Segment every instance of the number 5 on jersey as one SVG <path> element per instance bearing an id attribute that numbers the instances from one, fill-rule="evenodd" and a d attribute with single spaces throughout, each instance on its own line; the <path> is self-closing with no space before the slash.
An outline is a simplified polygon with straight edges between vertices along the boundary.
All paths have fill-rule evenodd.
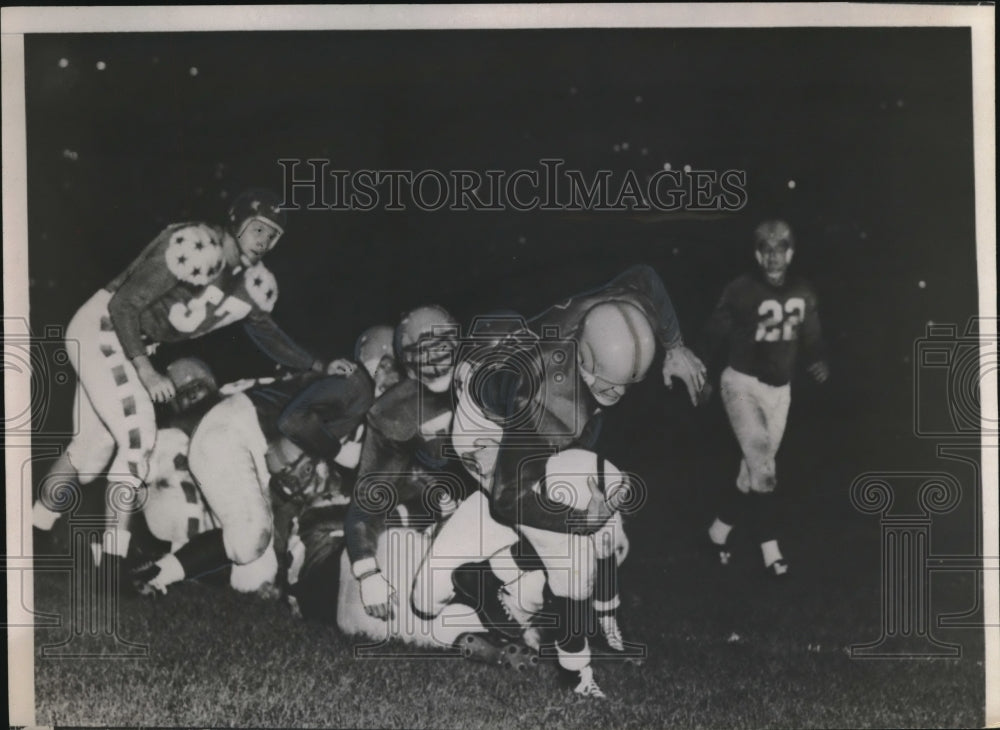
<path id="1" fill-rule="evenodd" d="M 208 316 L 208 305 L 216 306 L 214 316 L 220 319 L 212 325 L 212 330 L 241 319 L 248 315 L 252 308 L 250 304 L 234 296 L 225 297 L 224 293 L 216 286 L 210 285 L 199 296 L 190 300 L 186 304 L 178 302 L 171 307 L 168 314 L 169 320 L 178 332 L 189 333 L 196 331 Z"/>
<path id="2" fill-rule="evenodd" d="M 783 308 L 780 302 L 772 299 L 763 301 L 758 308 L 759 320 L 755 337 L 756 341 L 774 342 L 779 341 L 789 341 L 797 339 L 798 328 L 804 318 L 805 310 L 805 300 L 799 297 L 794 297 L 787 300 Z"/>

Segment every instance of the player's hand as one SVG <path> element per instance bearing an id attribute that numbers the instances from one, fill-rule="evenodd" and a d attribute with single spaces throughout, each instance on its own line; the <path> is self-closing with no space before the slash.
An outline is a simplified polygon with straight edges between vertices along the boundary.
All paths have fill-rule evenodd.
<path id="1" fill-rule="evenodd" d="M 348 376 L 354 373 L 357 367 L 357 364 L 350 360 L 342 358 L 332 361 L 327 365 L 325 370 L 327 375 L 337 375 Z"/>
<path id="2" fill-rule="evenodd" d="M 704 386 L 706 378 L 706 367 L 702 362 L 690 349 L 683 345 L 678 345 L 666 351 L 663 368 L 664 383 L 668 388 L 672 388 L 672 379 L 677 378 L 683 382 L 687 389 L 693 406 L 698 404 L 698 395 Z"/>
<path id="3" fill-rule="evenodd" d="M 386 620 L 394 617 L 394 608 L 396 601 L 396 592 L 381 572 L 374 572 L 361 579 L 360 584 L 361 599 L 366 613 L 370 616 L 382 620 Z"/>
<path id="4" fill-rule="evenodd" d="M 809 366 L 807 370 L 817 383 L 824 383 L 829 378 L 830 374 L 829 368 L 826 362 L 822 361 L 819 361 Z"/>
<path id="5" fill-rule="evenodd" d="M 172 381 L 167 377 L 161 374 L 151 366 L 145 367 L 137 367 L 136 371 L 140 380 L 154 402 L 159 403 L 166 403 L 173 399 L 176 393 L 175 387 Z"/>

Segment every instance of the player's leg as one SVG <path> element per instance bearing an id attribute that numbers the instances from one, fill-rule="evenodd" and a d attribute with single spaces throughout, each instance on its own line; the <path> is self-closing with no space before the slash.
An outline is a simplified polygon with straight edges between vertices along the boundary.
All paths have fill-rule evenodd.
<path id="1" fill-rule="evenodd" d="M 224 400 L 206 415 L 192 437 L 189 456 L 190 469 L 198 482 L 206 503 L 222 527 L 198 534 L 182 547 L 136 575 L 137 580 L 156 590 L 163 591 L 172 583 L 210 573 L 231 563 L 249 564 L 264 554 L 272 539 L 272 520 L 268 489 L 269 476 L 264 458 L 268 446 L 259 425 L 254 407 L 247 397 L 239 394 Z"/>
<path id="2" fill-rule="evenodd" d="M 617 616 L 620 605 L 620 589 L 618 577 L 618 569 L 626 551 L 627 539 L 624 534 L 624 526 L 620 513 L 616 512 L 610 520 L 592 536 L 595 547 L 596 562 L 593 595 L 593 605 L 598 624 L 610 648 L 619 652 L 625 651 L 625 644 L 618 621 Z"/>
<path id="3" fill-rule="evenodd" d="M 67 449 L 57 458 L 39 485 L 38 496 L 32 508 L 33 526 L 39 535 L 49 535 L 59 517 L 77 508 L 82 498 L 82 488 L 104 472 L 112 457 L 115 446 L 114 440 L 93 409 L 82 387 L 78 385 L 73 404 L 74 415 L 73 422 L 79 427 Z"/>
<path id="4" fill-rule="evenodd" d="M 489 515 L 489 500 L 482 491 L 477 490 L 462 502 L 448 520 L 441 525 L 419 567 L 414 580 L 411 598 L 414 612 L 428 621 L 436 616 L 455 599 L 454 573 L 462 565 L 482 561 L 515 543 L 519 536 L 510 528 L 499 524 Z"/>
<path id="5" fill-rule="evenodd" d="M 759 484 L 752 484 L 751 500 L 757 541 L 760 545 L 765 567 L 775 576 L 785 575 L 788 570 L 788 564 L 781 551 L 778 542 L 778 533 L 779 529 L 775 491 L 776 485 L 776 466 L 772 466 L 772 480 Z M 765 386 L 766 390 L 761 399 L 768 437 L 768 453 L 770 464 L 774 465 L 783 435 L 790 403 L 790 386 L 786 385 L 779 387 Z"/>
<path id="6" fill-rule="evenodd" d="M 544 565 L 553 599 L 553 611 L 556 617 L 555 644 L 558 662 L 561 668 L 573 674 L 575 683 L 574 690 L 578 694 L 600 698 L 606 697 L 594 678 L 588 641 L 591 607 L 590 601 L 594 586 L 596 559 L 594 543 L 589 536 L 553 532 L 525 526 L 518 527 L 534 548 Z"/>
<path id="7" fill-rule="evenodd" d="M 156 435 L 155 413 L 152 401 L 130 361 L 125 355 L 107 312 L 107 304 L 111 294 L 102 290 L 82 307 L 67 328 L 67 340 L 74 340 L 74 347 L 69 348 L 81 385 L 91 406 L 116 444 L 115 456 L 107 475 L 109 484 L 106 502 L 109 520 L 116 526 L 104 536 L 104 553 L 124 558 L 127 554 L 129 543 L 128 525 L 132 513 L 141 508 L 144 484 Z M 74 448 L 71 452 L 71 460 L 79 451 Z"/>
<path id="8" fill-rule="evenodd" d="M 720 564 L 727 565 L 732 557 L 727 543 L 729 535 L 734 525 L 743 518 L 751 520 L 750 494 L 754 471 L 761 471 L 758 467 L 768 449 L 768 438 L 763 414 L 754 385 L 760 383 L 756 379 L 727 367 L 720 377 L 720 395 L 730 424 L 741 450 L 741 461 L 735 489 L 725 490 L 717 515 L 709 530 L 709 537 L 716 549 Z"/>

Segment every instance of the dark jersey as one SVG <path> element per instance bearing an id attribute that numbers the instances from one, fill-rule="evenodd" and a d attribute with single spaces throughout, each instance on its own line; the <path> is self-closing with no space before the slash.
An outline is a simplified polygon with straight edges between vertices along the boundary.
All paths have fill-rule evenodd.
<path id="1" fill-rule="evenodd" d="M 113 295 L 108 306 L 110 318 L 127 357 L 134 358 L 145 353 L 145 343 L 176 342 L 195 338 L 240 320 L 256 344 L 276 362 L 300 369 L 311 368 L 314 358 L 290 339 L 269 317 L 278 297 L 277 280 L 261 263 L 248 267 L 227 265 L 223 245 L 232 238 L 222 229 L 201 223 L 183 223 L 169 226 L 151 242 L 126 270 L 104 288 Z"/>
<path id="2" fill-rule="evenodd" d="M 585 511 L 553 511 L 532 489 L 543 475 L 547 456 L 569 448 L 593 449 L 599 436 L 602 417 L 600 407 L 579 375 L 576 356 L 578 337 L 584 316 L 595 304 L 622 301 L 635 305 L 646 314 L 662 347 L 673 348 L 683 342 L 676 314 L 661 278 L 652 267 L 640 265 L 628 269 L 605 286 L 568 299 L 529 321 L 528 325 L 538 339 L 513 356 L 510 367 L 500 366 L 478 389 L 483 393 L 480 405 L 490 418 L 503 426 L 504 431 L 491 488 L 491 512 L 496 519 L 507 524 L 520 524 L 553 531 L 565 531 L 569 520 L 577 520 L 585 515 Z M 532 368 L 524 368 L 523 362 L 533 362 Z"/>
<path id="3" fill-rule="evenodd" d="M 341 447 L 341 439 L 354 433 L 361 424 L 374 399 L 374 386 L 366 371 L 359 367 L 350 375 L 327 375 L 309 372 L 286 379 L 252 387 L 246 393 L 255 407 L 262 430 L 269 443 L 283 435 L 312 457 L 330 460 L 336 457 Z"/>
<path id="4" fill-rule="evenodd" d="M 454 478 L 459 474 L 457 461 L 449 456 L 448 443 L 453 417 L 451 392 L 433 393 L 414 379 L 407 379 L 390 388 L 377 400 L 368 413 L 365 436 L 360 457 L 356 494 L 348 511 L 345 527 L 348 551 L 352 562 L 375 555 L 379 535 L 385 530 L 385 520 L 390 503 L 383 503 L 380 490 L 387 489 L 391 492 L 391 505 L 421 499 L 423 491 L 436 482 L 432 474 L 449 472 L 449 483 L 455 484 Z"/>
<path id="5" fill-rule="evenodd" d="M 803 278 L 787 276 L 784 285 L 777 287 L 769 283 L 761 272 L 739 276 L 726 287 L 705 329 L 698 347 L 699 352 L 709 363 L 726 344 L 727 364 L 734 369 L 771 385 L 780 386 L 790 383 L 800 345 L 808 364 L 825 359 L 815 290 Z"/>

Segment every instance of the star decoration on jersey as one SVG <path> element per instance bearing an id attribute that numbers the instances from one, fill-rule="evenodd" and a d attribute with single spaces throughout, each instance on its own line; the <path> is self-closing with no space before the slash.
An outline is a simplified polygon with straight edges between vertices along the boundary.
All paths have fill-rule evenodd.
<path id="1" fill-rule="evenodd" d="M 244 280 L 245 287 L 252 301 L 264 312 L 271 312 L 275 304 L 278 292 L 277 281 L 273 274 L 260 263 L 247 269 Z"/>
<path id="2" fill-rule="evenodd" d="M 208 226 L 200 224 L 183 227 L 173 233 L 165 250 L 166 264 L 171 273 L 179 280 L 197 286 L 204 286 L 214 280 L 223 266 L 222 249 L 215 241 L 216 233 Z"/>

